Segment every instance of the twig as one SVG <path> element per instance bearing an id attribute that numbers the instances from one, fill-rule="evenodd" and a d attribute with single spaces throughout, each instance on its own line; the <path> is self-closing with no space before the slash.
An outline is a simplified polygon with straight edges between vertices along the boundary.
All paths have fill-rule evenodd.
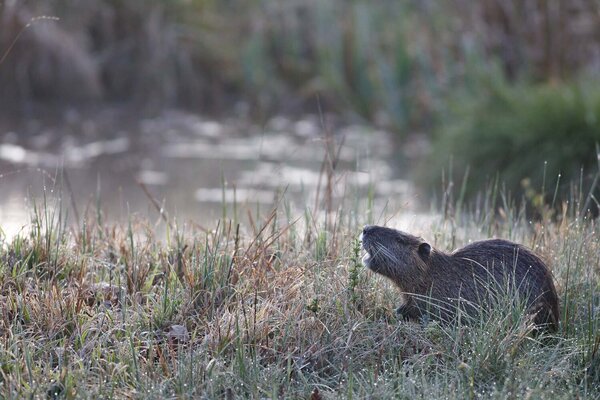
<path id="1" fill-rule="evenodd" d="M 69 192 L 70 198 L 77 223 L 79 223 L 80 219 L 80 217 L 76 203 L 74 195 L 70 181 L 68 177 L 67 171 L 63 168 L 63 175 L 64 181 Z"/>
<path id="2" fill-rule="evenodd" d="M 167 213 L 157 200 L 155 199 L 149 191 L 146 185 L 142 182 L 138 180 L 136 180 L 136 182 L 141 188 L 162 218 L 167 225 L 168 225 L 171 230 L 173 230 L 173 227 L 168 217 Z"/>
<path id="3" fill-rule="evenodd" d="M 59 21 L 60 18 L 53 16 L 39 16 L 31 18 L 29 22 L 20 30 L 0 59 L 0 64 L 2 64 L 5 60 L 19 39 L 26 29 L 30 27 L 34 23 L 38 21 L 46 20 L 55 21 Z"/>

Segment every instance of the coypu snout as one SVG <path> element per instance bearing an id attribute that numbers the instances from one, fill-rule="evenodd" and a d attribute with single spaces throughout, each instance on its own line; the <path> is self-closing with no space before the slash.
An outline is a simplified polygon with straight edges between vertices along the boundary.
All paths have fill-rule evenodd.
<path id="1" fill-rule="evenodd" d="M 390 278 L 397 277 L 400 271 L 409 269 L 415 267 L 422 269 L 427 268 L 425 263 L 431 252 L 431 246 L 420 238 L 394 229 L 373 225 L 366 225 L 363 229 L 360 238 L 365 254 L 362 260 L 364 265 L 373 271 L 381 274 Z"/>

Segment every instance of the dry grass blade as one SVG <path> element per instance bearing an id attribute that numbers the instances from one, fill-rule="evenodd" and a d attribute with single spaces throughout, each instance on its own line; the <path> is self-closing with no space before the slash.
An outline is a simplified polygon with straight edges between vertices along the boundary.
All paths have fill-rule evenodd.
<path id="1" fill-rule="evenodd" d="M 149 191 L 147 187 L 142 181 L 136 180 L 136 182 L 140 187 L 143 191 L 146 196 L 159 214 L 163 221 L 168 225 L 171 230 L 174 228 L 169 219 L 166 211 L 154 197 Z"/>

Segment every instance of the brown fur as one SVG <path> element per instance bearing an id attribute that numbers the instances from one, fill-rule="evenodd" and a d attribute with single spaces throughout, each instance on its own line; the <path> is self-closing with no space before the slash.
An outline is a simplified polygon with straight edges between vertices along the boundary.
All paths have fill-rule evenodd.
<path id="1" fill-rule="evenodd" d="M 416 319 L 425 314 L 451 321 L 456 315 L 458 306 L 472 316 L 494 299 L 501 299 L 502 294 L 518 292 L 518 297 L 523 300 L 536 325 L 555 330 L 559 320 L 558 299 L 550 272 L 542 260 L 523 246 L 506 240 L 494 239 L 475 242 L 449 254 L 434 249 L 422 239 L 397 230 L 376 226 L 368 226 L 363 229 L 362 244 L 367 253 L 363 261 L 370 269 L 391 279 L 402 291 L 403 303 L 397 312 L 407 319 Z"/>

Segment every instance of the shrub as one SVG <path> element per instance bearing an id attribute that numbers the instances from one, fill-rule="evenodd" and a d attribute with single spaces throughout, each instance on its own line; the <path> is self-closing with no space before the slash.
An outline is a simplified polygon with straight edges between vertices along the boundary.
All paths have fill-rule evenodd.
<path id="1" fill-rule="evenodd" d="M 445 118 L 446 123 L 440 125 L 434 139 L 433 154 L 427 166 L 435 173 L 438 182 L 440 171 L 452 161 L 453 179 L 460 181 L 468 169 L 468 179 L 465 192 L 467 196 L 475 194 L 475 188 L 482 188 L 491 179 L 498 179 L 512 195 L 526 194 L 528 198 L 551 202 L 557 187 L 559 197 L 566 194 L 569 182 L 579 182 L 583 177 L 583 187 L 588 189 L 598 170 L 596 146 L 600 141 L 600 85 L 585 85 L 548 84 L 511 86 L 497 82 L 488 86 L 484 94 L 468 99 L 462 96 Z"/>

